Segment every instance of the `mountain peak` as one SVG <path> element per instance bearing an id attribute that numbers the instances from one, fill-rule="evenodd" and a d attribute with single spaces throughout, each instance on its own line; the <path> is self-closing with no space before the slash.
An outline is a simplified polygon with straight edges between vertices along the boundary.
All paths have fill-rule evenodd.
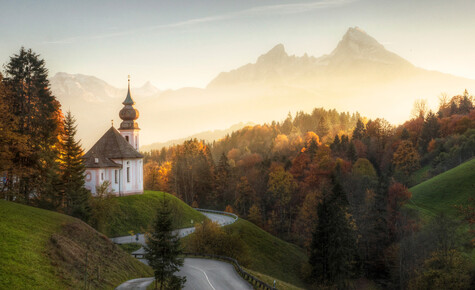
<path id="1" fill-rule="evenodd" d="M 280 63 L 285 59 L 288 57 L 283 44 L 279 43 L 270 50 L 265 54 L 260 56 L 257 61 L 259 63 Z"/>
<path id="2" fill-rule="evenodd" d="M 337 46 L 330 55 L 331 61 L 334 65 L 340 65 L 344 63 L 351 64 L 356 60 L 363 60 L 380 63 L 389 64 L 410 65 L 407 61 L 393 53 L 385 49 L 386 48 L 374 38 L 358 27 L 350 27 L 347 31 Z"/>
<path id="3" fill-rule="evenodd" d="M 337 48 L 341 46 L 345 46 L 351 50 L 372 49 L 370 48 L 377 49 L 384 49 L 384 47 L 375 39 L 369 35 L 363 30 L 358 27 L 350 27 L 347 31 L 343 37 Z"/>

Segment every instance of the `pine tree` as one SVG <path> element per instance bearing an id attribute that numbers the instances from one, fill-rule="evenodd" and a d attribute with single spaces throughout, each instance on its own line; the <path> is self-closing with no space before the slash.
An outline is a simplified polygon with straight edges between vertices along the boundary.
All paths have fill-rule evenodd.
<path id="1" fill-rule="evenodd" d="M 408 140 L 410 137 L 410 135 L 406 127 L 404 127 L 401 133 L 401 140 Z"/>
<path id="2" fill-rule="evenodd" d="M 234 203 L 235 208 L 241 216 L 246 217 L 248 212 L 251 207 L 256 201 L 256 196 L 255 192 L 249 183 L 247 178 L 244 175 L 240 180 L 236 187 L 236 199 Z"/>
<path id="3" fill-rule="evenodd" d="M 340 287 L 346 287 L 348 279 L 352 277 L 355 271 L 356 251 L 356 242 L 354 232 L 347 213 L 348 202 L 345 194 L 339 182 L 334 177 L 334 184 L 332 193 L 324 197 L 317 209 L 318 221 L 312 236 L 311 250 L 309 262 L 312 267 L 312 277 L 315 282 L 327 285 L 331 285 L 336 284 Z"/>
<path id="4" fill-rule="evenodd" d="M 366 131 L 364 123 L 360 120 L 362 119 L 358 119 L 356 126 L 353 132 L 353 137 L 351 138 L 361 140 L 366 135 Z"/>
<path id="5" fill-rule="evenodd" d="M 0 173 L 4 180 L 0 179 L 0 198 L 2 199 L 13 200 L 15 195 L 12 191 L 13 183 L 12 176 L 17 176 L 19 172 L 15 172 L 16 167 L 14 165 L 15 155 L 26 150 L 26 139 L 19 134 L 17 128 L 18 124 L 18 120 L 12 111 L 12 105 L 8 95 L 11 93 L 4 84 L 3 77 L 0 73 L 0 112 L 1 110 L 0 119 Z"/>
<path id="6" fill-rule="evenodd" d="M 68 214 L 79 218 L 85 221 L 87 221 L 90 215 L 89 199 L 90 193 L 85 189 L 84 184 L 85 184 L 84 177 L 85 168 L 82 161 L 83 151 L 79 142 L 75 138 L 77 127 L 75 124 L 75 120 L 70 111 L 68 111 L 64 121 L 63 132 L 61 140 L 61 181 L 63 197 L 62 198 L 65 209 Z"/>
<path id="7" fill-rule="evenodd" d="M 421 134 L 420 151 L 420 152 L 425 153 L 427 152 L 427 147 L 429 143 L 431 140 L 439 137 L 440 126 L 438 122 L 438 119 L 435 114 L 430 111 L 424 121 L 424 123 Z"/>
<path id="8" fill-rule="evenodd" d="M 44 186 L 59 178 L 53 169 L 57 160 L 56 150 L 60 133 L 62 116 L 59 103 L 49 90 L 48 72 L 42 59 L 31 50 L 26 50 L 22 47 L 19 53 L 11 57 L 9 62 L 5 67 L 5 83 L 9 89 L 8 100 L 11 106 L 11 110 L 17 121 L 14 131 L 24 138 L 25 144 L 14 153 L 13 168 L 10 178 L 17 181 L 9 188 L 16 193 L 15 200 L 22 200 L 29 203 L 33 191 L 42 204 L 52 204 L 58 201 L 50 200 L 56 193 L 51 191 L 54 187 Z"/>
<path id="9" fill-rule="evenodd" d="M 327 119 L 323 116 L 322 115 L 317 126 L 317 135 L 321 137 L 322 138 L 326 136 L 330 131 L 330 126 Z"/>
<path id="10" fill-rule="evenodd" d="M 356 148 L 353 142 L 350 142 L 348 149 L 346 153 L 347 153 L 347 157 L 349 161 L 354 162 L 358 159 L 358 154 L 357 156 Z"/>
<path id="11" fill-rule="evenodd" d="M 231 169 L 229 165 L 227 156 L 223 153 L 220 158 L 216 169 L 215 180 L 215 192 L 214 196 L 216 205 L 222 208 L 226 205 L 232 202 L 232 194 L 230 190 L 231 174 Z"/>
<path id="12" fill-rule="evenodd" d="M 180 256 L 182 253 L 179 237 L 173 233 L 171 207 L 170 209 L 169 200 L 161 199 L 161 205 L 157 211 L 156 219 L 151 233 L 147 237 L 147 245 L 144 247 L 146 252 L 145 257 L 148 261 L 150 266 L 154 269 L 155 281 L 160 283 L 160 289 L 181 289 L 186 281 L 186 277 L 178 277 L 173 274 L 178 271 L 180 266 L 183 266 L 184 260 Z"/>

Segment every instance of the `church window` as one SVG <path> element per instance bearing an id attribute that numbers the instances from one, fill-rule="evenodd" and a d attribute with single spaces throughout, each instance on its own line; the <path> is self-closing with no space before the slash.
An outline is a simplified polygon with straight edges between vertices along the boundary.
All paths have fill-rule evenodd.
<path id="1" fill-rule="evenodd" d="M 115 182 L 117 185 L 118 181 L 118 170 L 116 170 L 114 171 L 115 177 Z"/>
<path id="2" fill-rule="evenodd" d="M 129 142 L 129 136 L 125 136 L 126 141 Z"/>
<path id="3" fill-rule="evenodd" d="M 130 167 L 127 167 L 127 182 L 130 182 Z"/>
<path id="4" fill-rule="evenodd" d="M 138 151 L 138 140 L 136 135 L 135 137 L 135 146 Z"/>
<path id="5" fill-rule="evenodd" d="M 101 179 L 103 182 L 104 178 L 104 173 L 101 173 Z"/>

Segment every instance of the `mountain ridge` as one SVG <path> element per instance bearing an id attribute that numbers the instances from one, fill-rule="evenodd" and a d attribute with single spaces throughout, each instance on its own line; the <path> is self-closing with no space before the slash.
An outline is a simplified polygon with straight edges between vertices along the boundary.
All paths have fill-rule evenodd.
<path id="1" fill-rule="evenodd" d="M 414 101 L 421 98 L 428 100 L 430 107 L 435 109 L 438 101 L 437 97 L 442 93 L 453 95 L 462 93 L 464 89 L 475 91 L 475 80 L 463 78 L 417 67 L 395 53 L 388 50 L 374 38 L 358 27 L 348 29 L 332 51 L 328 54 L 316 57 L 305 54 L 301 56 L 289 55 L 281 42 L 265 53 L 257 57 L 256 61 L 219 74 L 204 88 L 187 87 L 174 90 L 158 90 L 149 82 L 138 88 L 132 88 L 132 95 L 140 112 L 141 143 L 146 144 L 181 139 L 185 136 L 218 128 L 227 128 L 246 120 L 257 124 L 282 120 L 288 112 L 309 111 L 316 107 L 334 108 L 340 111 L 357 111 L 370 118 L 383 117 L 394 124 L 407 119 Z M 126 94 L 125 89 L 115 88 L 95 77 L 88 78 L 82 74 L 67 78 L 62 74 L 52 77 L 51 86 L 64 108 L 70 108 L 78 121 L 78 134 L 85 142 L 86 147 L 91 146 L 110 126 L 111 118 L 119 124 L 118 112 L 122 107 L 121 103 Z M 60 83 L 60 76 L 68 80 Z"/>

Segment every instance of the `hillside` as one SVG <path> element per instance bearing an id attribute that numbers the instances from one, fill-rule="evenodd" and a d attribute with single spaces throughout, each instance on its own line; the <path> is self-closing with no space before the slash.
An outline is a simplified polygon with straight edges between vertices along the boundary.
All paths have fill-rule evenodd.
<path id="1" fill-rule="evenodd" d="M 300 277 L 302 266 L 308 261 L 304 250 L 295 245 L 284 241 L 266 232 L 254 224 L 243 219 L 239 219 L 231 225 L 224 226 L 225 231 L 238 236 L 241 240 L 246 250 L 242 257 L 236 258 L 242 266 L 255 272 L 278 279 L 296 286 L 303 287 L 304 285 Z M 185 248 L 189 247 L 189 240 L 193 234 L 182 239 L 182 243 Z"/>
<path id="2" fill-rule="evenodd" d="M 254 224 L 243 219 L 239 219 L 237 222 L 225 227 L 228 230 L 239 234 L 249 251 L 249 255 L 251 262 L 248 268 L 257 272 L 274 277 L 297 286 L 305 286 L 300 278 L 302 267 L 307 261 L 307 257 L 304 250 L 295 245 L 284 241 L 266 232 Z"/>
<path id="3" fill-rule="evenodd" d="M 470 197 L 475 197 L 475 158 L 454 168 L 434 177 L 415 186 L 410 189 L 413 195 L 408 206 L 416 209 L 423 214 L 427 216 L 431 216 L 443 212 L 452 216 L 456 215 L 457 211 L 453 205 L 458 205 L 465 204 Z"/>
<path id="4" fill-rule="evenodd" d="M 167 193 L 152 191 L 146 191 L 141 195 L 134 195 L 114 198 L 118 203 L 118 207 L 113 218 L 108 221 L 106 233 L 109 237 L 124 236 L 130 234 L 130 230 L 136 233 L 143 233 L 151 226 L 154 220 L 158 206 L 160 206 L 160 199 L 165 198 L 169 200 L 173 211 L 174 228 L 182 228 L 191 227 L 196 222 L 200 222 L 205 219 L 205 216 L 198 212 L 173 195 Z"/>
<path id="5" fill-rule="evenodd" d="M 0 200 L 0 250 L 0 289 L 78 289 L 84 287 L 84 270 L 86 262 L 85 258 L 87 253 L 88 286 L 92 289 L 102 288 L 111 289 L 123 282 L 130 279 L 152 275 L 152 269 L 139 262 L 121 250 L 106 237 L 84 223 L 74 218 L 54 212 L 31 207 L 11 202 Z"/>

